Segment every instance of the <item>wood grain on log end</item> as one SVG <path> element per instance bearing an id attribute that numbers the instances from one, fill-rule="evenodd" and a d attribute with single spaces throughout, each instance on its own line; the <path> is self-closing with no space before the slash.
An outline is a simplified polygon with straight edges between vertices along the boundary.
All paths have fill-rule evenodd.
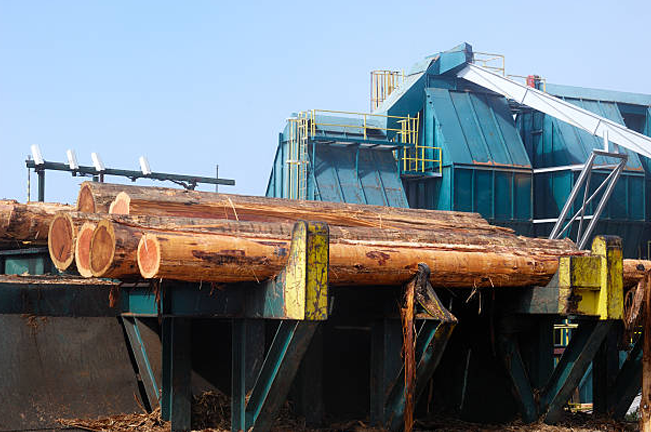
<path id="1" fill-rule="evenodd" d="M 120 192 L 116 197 L 111 204 L 109 208 L 109 213 L 111 214 L 130 215 L 130 202 L 131 200 L 128 194 L 124 192 Z"/>
<path id="2" fill-rule="evenodd" d="M 138 246 L 137 261 L 141 276 L 148 279 L 153 277 L 158 273 L 160 264 L 160 244 L 154 235 L 145 234 L 141 239 Z"/>
<path id="3" fill-rule="evenodd" d="M 68 269 L 74 261 L 74 253 L 76 230 L 72 219 L 67 212 L 61 212 L 54 217 L 50 225 L 48 235 L 48 248 L 51 260 L 59 271 L 64 271 Z"/>
<path id="4" fill-rule="evenodd" d="M 97 211 L 94 197 L 91 189 L 88 184 L 82 184 L 79 191 L 78 195 L 77 204 L 77 211 L 82 212 L 90 213 L 94 213 Z"/>
<path id="5" fill-rule="evenodd" d="M 112 264 L 115 252 L 115 236 L 112 224 L 107 219 L 99 222 L 92 235 L 89 250 L 89 267 L 93 276 L 98 277 L 103 277 Z"/>
<path id="6" fill-rule="evenodd" d="M 91 241 L 96 225 L 96 224 L 90 222 L 86 222 L 79 229 L 75 243 L 75 263 L 78 271 L 81 276 L 89 278 L 93 276 L 90 267 L 90 249 Z"/>

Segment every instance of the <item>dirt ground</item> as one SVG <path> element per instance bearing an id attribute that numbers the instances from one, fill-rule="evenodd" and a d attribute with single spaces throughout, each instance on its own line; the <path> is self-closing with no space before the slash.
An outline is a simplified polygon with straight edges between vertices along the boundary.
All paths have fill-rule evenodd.
<path id="1" fill-rule="evenodd" d="M 434 418 L 426 421 L 416 421 L 415 431 L 420 432 L 432 431 L 443 432 L 486 432 L 490 431 L 517 432 L 592 432 L 596 431 L 617 432 L 633 432 L 639 430 L 637 422 L 618 422 L 608 419 L 594 419 L 589 415 L 581 413 L 568 413 L 565 419 L 559 425 L 533 424 L 525 425 L 518 421 L 504 425 L 492 425 L 468 423 L 453 419 Z M 170 432 L 170 423 L 160 420 L 160 411 L 156 409 L 153 413 L 128 414 L 96 419 L 59 419 L 60 424 L 67 428 L 98 432 Z M 230 432 L 230 399 L 221 393 L 208 392 L 194 399 L 192 411 L 192 427 L 194 431 L 213 432 Z M 303 420 L 292 415 L 286 406 L 281 412 L 272 429 L 273 432 L 382 432 L 382 429 L 370 427 L 364 421 L 354 421 L 338 424 L 333 424 L 325 428 L 314 429 L 306 427 Z"/>

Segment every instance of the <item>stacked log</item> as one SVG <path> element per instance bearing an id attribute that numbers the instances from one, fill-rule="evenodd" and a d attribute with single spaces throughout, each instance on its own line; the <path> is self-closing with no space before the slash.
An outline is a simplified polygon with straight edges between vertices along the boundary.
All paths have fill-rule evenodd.
<path id="1" fill-rule="evenodd" d="M 79 249 L 77 242 L 79 232 L 83 225 L 87 223 L 96 223 L 103 219 L 99 214 L 70 211 L 61 211 L 54 215 L 50 224 L 47 241 L 50 257 L 53 263 L 58 270 L 63 271 L 72 270 L 72 265 L 79 261 L 75 257 L 78 252 L 84 254 Z M 85 236 L 84 240 L 88 239 Z"/>
<path id="2" fill-rule="evenodd" d="M 0 201 L 0 244 L 48 245 L 52 261 L 61 271 L 75 267 L 82 276 L 124 279 L 141 277 L 220 282 L 260 281 L 275 276 L 286 263 L 294 221 L 315 220 L 328 222 L 330 231 L 330 282 L 334 285 L 394 285 L 406 282 L 413 274 L 419 261 L 430 265 L 433 286 L 460 287 L 492 286 L 501 287 L 545 284 L 556 272 L 560 256 L 588 253 L 577 250 L 572 241 L 536 239 L 516 236 L 510 229 L 490 225 L 476 213 L 447 212 L 335 203 L 311 202 L 169 189 L 95 183 L 82 184 L 76 209 L 90 211 L 81 213 L 70 206 L 45 203 L 20 204 L 14 201 Z M 623 278 L 626 287 L 634 285 L 651 269 L 651 261 L 625 260 Z"/>
<path id="3" fill-rule="evenodd" d="M 327 222 L 330 230 L 330 259 L 329 280 L 332 285 L 397 285 L 408 281 L 413 275 L 419 262 L 426 262 L 432 270 L 431 281 L 434 286 L 457 287 L 495 286 L 510 287 L 546 284 L 557 270 L 559 256 L 588 253 L 578 250 L 570 240 L 548 240 L 516 236 L 511 229 L 493 226 L 475 213 L 421 210 L 322 202 L 311 202 L 126 185 L 113 185 L 89 182 L 82 184 L 77 209 L 92 210 L 96 213 L 68 212 L 68 218 L 52 224 L 51 234 L 52 240 L 65 238 L 64 245 L 50 250 L 69 250 L 71 244 L 78 270 L 85 276 L 125 279 L 142 277 L 214 282 L 260 281 L 275 276 L 286 264 L 294 221 L 313 220 Z M 625 264 L 625 284 L 634 284 L 644 272 L 645 263 Z"/>
<path id="4" fill-rule="evenodd" d="M 26 245 L 35 246 L 42 246 L 47 244 L 48 234 L 49 227 L 53 219 L 59 211 L 68 211 L 73 210 L 71 206 L 55 203 L 32 202 L 25 204 L 21 204 L 14 200 L 0 200 L 0 247 L 18 247 Z"/>

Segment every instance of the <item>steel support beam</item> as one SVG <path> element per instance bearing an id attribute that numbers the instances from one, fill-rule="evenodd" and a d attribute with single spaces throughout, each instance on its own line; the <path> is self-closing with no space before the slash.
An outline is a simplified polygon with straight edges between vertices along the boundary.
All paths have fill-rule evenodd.
<path id="1" fill-rule="evenodd" d="M 162 353 L 163 357 L 162 361 L 163 371 L 162 369 L 163 388 L 161 402 L 161 417 L 171 422 L 171 432 L 185 432 L 191 430 L 191 405 L 192 401 L 191 380 L 191 323 L 189 318 L 163 318 L 162 331 Z"/>
<path id="2" fill-rule="evenodd" d="M 639 393 L 641 388 L 642 378 L 643 336 L 642 334 L 633 346 L 621 368 L 617 374 L 613 390 L 615 402 L 612 412 L 613 417 L 620 419 L 626 415 L 634 399 Z"/>
<path id="3" fill-rule="evenodd" d="M 246 332 L 247 320 L 234 320 L 233 325 L 232 426 L 231 431 L 245 431 L 249 432 L 260 431 L 264 432 L 269 430 L 288 394 L 290 387 L 304 354 L 319 323 L 314 321 L 281 320 L 254 386 L 247 402 L 246 379 L 246 361 L 247 349 Z"/>
<path id="4" fill-rule="evenodd" d="M 125 330 L 130 348 L 135 360 L 138 371 L 138 375 L 142 383 L 151 409 L 155 409 L 159 407 L 160 403 L 160 395 L 154 372 L 149 360 L 148 354 L 140 332 L 140 325 L 143 325 L 137 317 L 122 317 L 121 320 Z"/>
<path id="5" fill-rule="evenodd" d="M 574 390 L 580 382 L 611 327 L 614 322 L 610 320 L 602 320 L 598 321 L 584 321 L 580 322 L 544 390 L 541 395 L 540 403 L 544 421 L 548 423 L 554 423 L 560 420 L 564 407 Z"/>
<path id="6" fill-rule="evenodd" d="M 512 386 L 512 391 L 521 414 L 523 422 L 528 423 L 535 422 L 538 418 L 538 406 L 527 370 L 521 355 L 516 336 L 512 333 L 507 335 L 501 335 L 498 339 L 498 349 L 503 359 L 506 370 L 510 378 Z"/>

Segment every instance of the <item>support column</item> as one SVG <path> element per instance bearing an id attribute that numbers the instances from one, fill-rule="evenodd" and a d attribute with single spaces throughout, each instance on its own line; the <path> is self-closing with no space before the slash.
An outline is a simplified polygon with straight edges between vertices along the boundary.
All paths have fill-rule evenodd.
<path id="1" fill-rule="evenodd" d="M 161 402 L 162 418 L 171 421 L 172 432 L 180 432 L 191 431 L 191 404 L 192 400 L 191 383 L 191 323 L 189 318 L 163 318 L 162 338 L 163 360 L 163 393 Z"/>
<path id="2" fill-rule="evenodd" d="M 386 406 L 391 386 L 397 379 L 402 369 L 401 351 L 402 343 L 402 332 L 400 320 L 386 318 L 372 323 L 371 336 L 371 342 L 370 411 L 371 424 L 378 426 L 385 424 L 387 420 Z"/>
<path id="3" fill-rule="evenodd" d="M 619 371 L 619 353 L 618 344 L 621 333 L 621 327 L 615 323 L 605 339 L 602 343 L 593 360 L 592 370 L 593 388 L 593 410 L 595 414 L 604 415 L 608 414 L 611 410 L 616 402 L 613 392 L 616 378 Z"/>

